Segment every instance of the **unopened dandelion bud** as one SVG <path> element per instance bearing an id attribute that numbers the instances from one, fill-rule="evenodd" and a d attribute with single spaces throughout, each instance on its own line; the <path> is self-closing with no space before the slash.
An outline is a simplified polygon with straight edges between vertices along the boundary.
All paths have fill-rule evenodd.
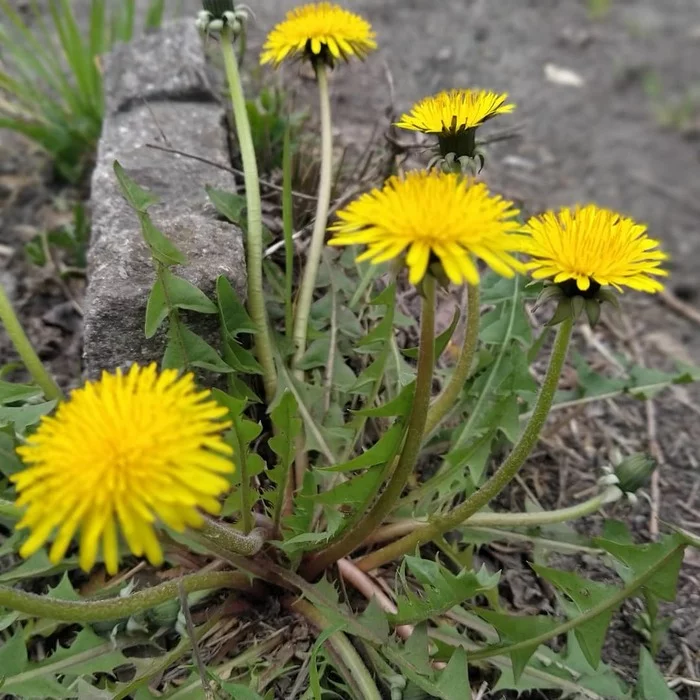
<path id="1" fill-rule="evenodd" d="M 622 460 L 615 468 L 615 475 L 618 480 L 618 485 L 624 492 L 633 494 L 646 485 L 656 466 L 655 462 L 648 455 L 641 453 L 635 453 Z"/>
<path id="2" fill-rule="evenodd" d="M 233 0 L 203 0 L 203 9 L 211 14 L 215 18 L 222 18 L 225 13 L 228 12 L 235 13 L 235 8 Z"/>

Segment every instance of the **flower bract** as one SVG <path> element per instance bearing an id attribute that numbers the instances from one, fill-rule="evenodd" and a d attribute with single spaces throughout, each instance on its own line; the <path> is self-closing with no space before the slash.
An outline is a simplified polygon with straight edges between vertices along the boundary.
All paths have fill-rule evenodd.
<path id="1" fill-rule="evenodd" d="M 212 514 L 221 510 L 217 497 L 230 488 L 226 475 L 233 471 L 232 450 L 220 434 L 228 424 L 223 420 L 228 412 L 213 400 L 209 391 L 198 391 L 191 374 L 180 377 L 175 369 L 158 373 L 154 364 L 147 367 L 132 366 L 126 374 L 119 370 L 114 374 L 104 373 L 99 381 L 91 382 L 73 392 L 68 400 L 60 404 L 53 417 L 44 417 L 35 433 L 17 451 L 27 468 L 12 476 L 18 492 L 17 504 L 27 509 L 17 527 L 31 530 L 20 554 L 27 558 L 53 536 L 49 559 L 56 564 L 63 558 L 74 535 L 79 531 L 80 565 L 86 572 L 94 565 L 101 545 L 107 571 L 114 574 L 118 569 L 118 529 L 134 555 L 145 555 L 152 564 L 161 565 L 164 556 L 154 530 L 157 520 L 178 531 L 203 525 L 200 508 Z"/>
<path id="2" fill-rule="evenodd" d="M 425 98 L 413 106 L 409 113 L 404 114 L 396 124 L 400 128 L 434 134 L 451 135 L 476 127 L 499 114 L 511 113 L 515 109 L 515 105 L 507 102 L 508 94 L 481 90 L 463 89 L 453 89 Z"/>
<path id="3" fill-rule="evenodd" d="M 658 248 L 660 242 L 647 236 L 646 227 L 616 212 L 592 204 L 583 207 L 563 208 L 557 213 L 550 211 L 529 220 L 524 230 L 522 250 L 532 259 L 526 264 L 534 279 L 552 278 L 554 283 L 572 286 L 575 282 L 575 289 L 583 293 L 608 285 L 620 290 L 622 286 L 654 294 L 663 289 L 663 284 L 655 277 L 668 275 L 661 265 L 668 256 Z"/>
<path id="4" fill-rule="evenodd" d="M 362 59 L 377 46 L 371 25 L 365 19 L 330 2 L 322 2 L 306 5 L 290 10 L 283 21 L 270 32 L 263 47 L 261 58 L 261 64 L 272 63 L 277 66 L 287 59 L 307 58 L 313 61 L 322 61 L 332 66 L 338 60 L 347 60 L 354 56 Z"/>
<path id="5" fill-rule="evenodd" d="M 338 222 L 331 227 L 335 235 L 330 241 L 331 245 L 365 244 L 368 248 L 358 259 L 378 263 L 405 256 L 410 282 L 416 284 L 423 278 L 431 263 L 438 260 L 449 280 L 457 284 L 478 284 L 479 276 L 474 257 L 480 258 L 499 274 L 511 278 L 515 271 L 524 271 L 523 265 L 509 253 L 517 248 L 517 236 L 510 235 L 520 230 L 516 218 L 519 213 L 510 202 L 490 193 L 485 185 L 464 178 L 457 174 L 434 171 L 411 171 L 403 177 L 391 177 L 383 187 L 363 195 L 338 212 Z"/>

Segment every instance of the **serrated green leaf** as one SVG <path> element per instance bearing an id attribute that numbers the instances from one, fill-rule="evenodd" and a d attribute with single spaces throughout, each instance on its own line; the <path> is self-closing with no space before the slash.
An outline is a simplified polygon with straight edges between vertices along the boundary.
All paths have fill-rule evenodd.
<path id="1" fill-rule="evenodd" d="M 356 376 L 352 369 L 344 360 L 340 353 L 336 353 L 334 360 L 334 367 L 332 384 L 333 388 L 342 393 L 348 393 L 354 386 L 356 382 Z"/>
<path id="2" fill-rule="evenodd" d="M 148 339 L 152 338 L 169 313 L 168 305 L 166 300 L 164 287 L 160 279 L 157 279 L 150 291 L 147 303 L 145 319 L 145 337 Z"/>
<path id="3" fill-rule="evenodd" d="M 223 360 L 236 372 L 245 374 L 262 375 L 263 369 L 251 352 L 242 346 L 239 342 L 231 337 L 225 344 Z"/>
<path id="4" fill-rule="evenodd" d="M 318 339 L 311 342 L 303 356 L 299 362 L 298 367 L 303 370 L 310 370 L 319 367 L 325 367 L 328 362 L 330 343 L 330 338 L 326 336 Z"/>
<path id="5" fill-rule="evenodd" d="M 520 691 L 552 689 L 562 691 L 565 697 L 572 696 L 595 700 L 629 700 L 630 696 L 628 689 L 611 668 L 601 663 L 597 669 L 590 667 L 578 645 L 573 632 L 568 634 L 567 655 L 563 657 L 544 645 L 540 647 L 535 658 L 532 659 L 517 682 L 513 676 L 512 663 L 501 657 L 494 657 L 493 664 L 502 670 L 498 682 L 492 691 L 515 690 Z"/>
<path id="6" fill-rule="evenodd" d="M 384 642 L 388 642 L 390 629 L 386 614 L 382 609 L 377 600 L 376 597 L 372 597 L 369 602 L 366 608 L 359 617 L 358 621 L 370 630 L 376 637 Z"/>
<path id="7" fill-rule="evenodd" d="M 98 673 L 110 672 L 115 668 L 129 663 L 125 656 L 110 642 L 99 637 L 88 628 L 84 628 L 69 647 L 60 646 L 49 659 L 39 664 L 31 664 L 22 671 L 6 678 L 2 690 L 25 698 L 40 697 L 71 697 L 56 680 L 56 676 L 74 678 L 83 675 L 92 675 Z"/>
<path id="8" fill-rule="evenodd" d="M 394 302 L 396 291 L 396 284 L 392 283 L 369 301 L 370 305 L 379 306 L 377 305 L 389 306 L 393 304 Z"/>
<path id="9" fill-rule="evenodd" d="M 233 287 L 227 278 L 223 276 L 218 276 L 216 283 L 216 294 L 224 328 L 234 338 L 243 333 L 252 334 L 256 332 L 256 326 L 248 314 L 244 306 Z"/>
<path id="10" fill-rule="evenodd" d="M 281 359 L 277 361 L 279 383 L 278 387 L 282 389 L 286 387 L 293 394 L 306 428 L 305 434 L 307 442 L 306 449 L 313 449 L 322 453 L 329 464 L 335 464 L 337 460 L 329 444 L 329 438 L 333 438 L 328 430 L 318 424 L 313 415 L 306 393 L 309 386 L 294 379 Z M 345 431 L 341 428 L 341 440 L 346 439 Z M 275 406 L 274 400 L 270 410 Z"/>
<path id="11" fill-rule="evenodd" d="M 610 518 L 609 518 L 604 521 L 602 538 L 608 540 L 621 544 L 633 544 L 633 538 L 628 526 L 622 521 Z"/>
<path id="12" fill-rule="evenodd" d="M 338 329 L 340 333 L 354 340 L 358 339 L 364 335 L 364 329 L 357 317 L 352 310 L 345 306 L 341 305 L 337 309 L 337 319 Z"/>
<path id="13" fill-rule="evenodd" d="M 512 395 L 506 395 L 496 402 L 494 413 L 494 419 L 490 427 L 502 432 L 512 444 L 516 443 L 520 435 L 521 430 L 519 405 L 516 397 Z"/>
<path id="14" fill-rule="evenodd" d="M 387 315 L 382 318 L 378 324 L 363 337 L 356 341 L 356 349 L 367 348 L 376 344 L 382 344 L 389 341 L 393 334 L 393 323 L 391 315 Z"/>
<path id="15" fill-rule="evenodd" d="M 112 691 L 98 688 L 92 685 L 80 677 L 75 684 L 74 690 L 77 690 L 77 700 L 114 700 L 114 695 Z"/>
<path id="16" fill-rule="evenodd" d="M 603 395 L 609 392 L 617 391 L 625 387 L 627 380 L 620 378 L 609 378 L 591 369 L 590 364 L 587 358 L 577 352 L 574 356 L 574 363 L 577 373 L 578 384 L 583 391 L 583 395 L 587 396 L 591 396 Z"/>
<path id="17" fill-rule="evenodd" d="M 389 343 L 389 349 L 388 360 L 386 370 L 386 376 L 388 384 L 394 386 L 400 390 L 409 385 L 414 383 L 416 375 L 415 369 L 409 365 L 399 350 L 395 337 L 391 337 Z"/>
<path id="18" fill-rule="evenodd" d="M 532 616 L 526 616 L 508 615 L 488 610 L 479 609 L 475 611 L 480 617 L 490 623 L 498 632 L 502 642 L 520 643 L 550 632 L 557 627 L 557 622 L 550 617 L 542 615 Z M 520 678 L 530 659 L 538 647 L 537 642 L 533 645 L 529 645 L 514 651 L 510 655 L 513 668 L 513 674 L 516 684 Z"/>
<path id="19" fill-rule="evenodd" d="M 427 623 L 422 623 L 415 626 L 414 631 L 404 644 L 401 650 L 401 656 L 407 660 L 421 675 L 432 676 L 432 667 L 430 663 L 429 650 L 429 641 L 427 627 Z"/>
<path id="20" fill-rule="evenodd" d="M 0 428 L 0 474 L 8 477 L 22 470 L 24 467 L 15 451 L 16 447 L 14 432 L 14 427 L 10 427 L 7 432 Z"/>
<path id="21" fill-rule="evenodd" d="M 146 212 L 138 214 L 143 238 L 148 246 L 153 257 L 165 266 L 182 265 L 186 264 L 187 260 L 186 256 L 170 241 L 164 233 L 157 228 Z"/>
<path id="22" fill-rule="evenodd" d="M 368 493 L 373 493 L 378 488 L 383 471 L 382 465 L 369 469 L 362 473 L 341 483 L 333 488 L 314 496 L 314 502 L 331 506 L 349 506 L 364 503 Z"/>
<path id="23" fill-rule="evenodd" d="M 167 301 L 168 307 L 182 309 L 204 314 L 213 314 L 218 312 L 217 306 L 198 288 L 183 278 L 175 275 L 168 270 L 163 270 L 161 274 L 164 287 L 164 295 Z"/>
<path id="24" fill-rule="evenodd" d="M 220 214 L 234 224 L 241 224 L 244 220 L 244 212 L 246 205 L 246 199 L 244 196 L 207 186 L 205 190 L 210 200 L 218 212 Z"/>
<path id="25" fill-rule="evenodd" d="M 647 649 L 642 645 L 640 649 L 639 672 L 636 690 L 638 700 L 678 700 L 678 695 L 669 688 L 663 676 L 656 665 L 653 658 Z"/>
<path id="26" fill-rule="evenodd" d="M 34 404 L 27 404 L 20 407 L 0 406 L 0 428 L 4 425 L 13 425 L 16 432 L 23 435 L 29 427 L 37 424 L 42 417 L 51 413 L 57 404 L 56 400 Z"/>
<path id="27" fill-rule="evenodd" d="M 72 568 L 78 563 L 76 557 L 69 557 L 63 560 L 60 564 L 56 565 L 51 563 L 45 550 L 41 549 L 30 557 L 11 569 L 0 574 L 0 583 L 13 583 L 19 581 L 38 578 L 63 572 Z"/>
<path id="28" fill-rule="evenodd" d="M 157 196 L 145 190 L 138 185 L 127 175 L 124 169 L 118 161 L 114 161 L 113 167 L 121 191 L 123 196 L 132 208 L 139 213 L 146 212 L 148 208 L 159 201 Z"/>
<path id="29" fill-rule="evenodd" d="M 585 612 L 618 592 L 618 588 L 582 578 L 576 574 L 531 564 L 535 572 L 565 594 L 573 604 L 575 610 L 569 610 L 570 606 L 565 606 L 570 617 L 575 617 Z M 610 621 L 617 607 L 613 607 L 592 619 L 576 627 L 575 632 L 578 641 L 587 661 L 593 668 L 597 668 L 600 662 L 602 648 Z"/>
<path id="30" fill-rule="evenodd" d="M 513 304 L 509 302 L 504 303 L 481 317 L 479 336 L 481 341 L 486 344 L 502 345 L 509 338 L 517 339 L 525 347 L 529 347 L 532 341 L 532 329 L 521 302 L 517 301 L 515 305 L 514 316 L 512 316 L 513 310 Z"/>
<path id="31" fill-rule="evenodd" d="M 439 674 L 436 689 L 442 698 L 446 700 L 471 700 L 472 696 L 469 680 L 467 651 L 461 646 L 456 648 L 450 659 L 446 668 Z"/>
<path id="32" fill-rule="evenodd" d="M 28 666 L 28 655 L 25 642 L 21 634 L 17 634 L 8 641 L 5 641 L 0 647 L 0 680 L 6 680 L 8 671 L 21 672 Z"/>
<path id="33" fill-rule="evenodd" d="M 651 567 L 679 544 L 679 536 L 666 537 L 660 542 L 641 545 L 619 543 L 601 538 L 594 538 L 593 543 L 608 552 L 625 566 L 617 571 L 626 582 L 644 575 Z M 667 564 L 646 581 L 643 587 L 664 601 L 672 602 L 675 598 L 676 589 L 680 567 L 683 559 L 683 548 L 678 548 L 677 552 L 670 559 Z"/>
<path id="34" fill-rule="evenodd" d="M 268 474 L 277 487 L 275 492 L 266 496 L 274 501 L 280 497 L 286 484 L 288 471 L 295 460 L 297 441 L 301 432 L 302 422 L 298 414 L 297 404 L 291 392 L 285 391 L 272 410 L 270 415 L 273 427 L 273 436 L 269 441 L 269 446 L 278 458 L 277 465 Z"/>
<path id="35" fill-rule="evenodd" d="M 245 410 L 247 403 L 245 399 L 233 396 L 217 388 L 212 388 L 212 397 L 222 406 L 228 409 L 229 419 L 232 420 L 240 415 Z"/>
<path id="36" fill-rule="evenodd" d="M 79 601 L 81 599 L 79 595 L 72 586 L 68 573 L 65 571 L 58 585 L 53 588 L 48 588 L 47 597 L 65 600 Z"/>
<path id="37" fill-rule="evenodd" d="M 182 368 L 186 366 L 196 367 L 218 373 L 228 373 L 233 372 L 232 368 L 224 362 L 215 349 L 199 336 L 181 323 L 176 331 L 171 328 L 169 332 L 169 341 L 163 359 L 163 368 Z"/>
<path id="38" fill-rule="evenodd" d="M 637 398 L 644 399 L 651 398 L 660 391 L 664 384 L 669 385 L 679 383 L 679 379 L 683 378 L 683 373 L 669 373 L 656 369 L 639 366 L 635 366 L 630 371 L 630 377 L 633 383 L 629 390 L 630 393 Z M 646 389 L 643 387 L 650 387 Z"/>
<path id="39" fill-rule="evenodd" d="M 404 421 L 396 421 L 382 436 L 377 443 L 353 459 L 343 463 L 323 468 L 321 471 L 338 472 L 343 472 L 359 470 L 374 466 L 380 464 L 385 464 L 395 457 L 402 442 L 405 426 Z"/>
<path id="40" fill-rule="evenodd" d="M 404 593 L 396 598 L 397 613 L 390 617 L 395 624 L 416 623 L 446 612 L 457 605 L 475 596 L 495 589 L 501 576 L 497 573 L 490 575 L 484 566 L 477 573 L 466 569 L 456 575 L 437 562 L 418 557 L 406 556 L 404 560 L 406 566 L 423 588 L 417 595 L 406 585 Z"/>
<path id="41" fill-rule="evenodd" d="M 454 313 L 453 318 L 447 329 L 440 334 L 438 336 L 435 340 L 435 360 L 440 358 L 451 339 L 458 324 L 460 317 L 460 310 L 458 307 Z M 417 359 L 419 349 L 416 347 L 404 349 L 402 352 L 406 356 L 413 359 Z"/>
<path id="42" fill-rule="evenodd" d="M 377 407 L 369 407 L 353 412 L 357 415 L 369 417 L 406 417 L 411 408 L 415 391 L 415 381 L 412 384 L 406 385 L 396 397 L 390 401 Z"/>
<path id="43" fill-rule="evenodd" d="M 0 381 L 0 405 L 5 405 L 13 403 L 30 401 L 38 398 L 42 396 L 42 390 L 35 386 L 11 383 L 10 382 Z"/>
<path id="44" fill-rule="evenodd" d="M 358 394 L 366 396 L 371 394 L 372 389 L 377 381 L 379 381 L 384 374 L 386 363 L 386 357 L 381 355 L 375 360 L 358 375 L 353 385 L 348 390 L 349 393 Z"/>

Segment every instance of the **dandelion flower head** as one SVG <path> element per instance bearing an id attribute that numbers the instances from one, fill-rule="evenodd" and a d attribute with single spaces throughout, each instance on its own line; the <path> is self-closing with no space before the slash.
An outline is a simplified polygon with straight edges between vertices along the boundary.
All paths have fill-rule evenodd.
<path id="1" fill-rule="evenodd" d="M 263 47 L 261 58 L 261 64 L 273 63 L 276 67 L 286 59 L 309 58 L 313 61 L 323 61 L 332 66 L 338 60 L 348 60 L 353 56 L 362 59 L 377 47 L 375 35 L 369 22 L 360 16 L 329 2 L 321 2 L 306 5 L 290 10 L 283 21 L 270 32 Z"/>
<path id="2" fill-rule="evenodd" d="M 400 128 L 428 133 L 449 135 L 477 127 L 497 115 L 510 113 L 515 109 L 515 105 L 507 102 L 508 97 L 506 93 L 497 93 L 490 91 L 466 89 L 453 89 L 422 99 L 395 124 Z"/>
<path id="3" fill-rule="evenodd" d="M 27 508 L 17 527 L 31 530 L 19 553 L 28 558 L 53 536 L 49 559 L 56 564 L 64 557 L 73 536 L 79 531 L 79 563 L 86 572 L 93 566 L 101 546 L 107 570 L 113 574 L 118 570 L 118 529 L 134 555 L 145 555 L 152 564 L 160 566 L 164 557 L 154 529 L 157 520 L 178 531 L 203 525 L 200 508 L 212 514 L 220 512 L 218 497 L 230 487 L 226 475 L 233 471 L 232 451 L 220 433 L 229 425 L 223 420 L 227 412 L 212 399 L 210 392 L 197 390 L 192 373 L 180 377 L 175 369 L 158 373 L 154 364 L 147 367 L 132 366 L 127 373 L 103 374 L 100 380 L 73 391 L 69 399 L 59 405 L 54 417 L 44 417 L 35 433 L 17 451 L 27 468 L 12 476 L 18 493 L 17 504 Z"/>
<path id="4" fill-rule="evenodd" d="M 367 245 L 367 250 L 358 257 L 358 261 L 368 260 L 376 264 L 406 255 L 410 283 L 416 284 L 421 281 L 432 262 L 439 260 L 446 275 L 455 284 L 478 284 L 479 276 L 473 257 L 479 257 L 501 276 L 512 277 L 515 271 L 523 271 L 523 265 L 509 253 L 517 249 L 518 236 L 512 236 L 520 227 L 516 219 L 519 213 L 510 202 L 490 193 L 484 184 L 465 179 L 457 174 L 433 170 L 409 172 L 403 177 L 391 177 L 381 189 L 375 189 L 363 195 L 338 212 L 338 222 L 331 227 L 334 237 L 328 242 L 332 245 Z"/>
<path id="5" fill-rule="evenodd" d="M 526 264 L 534 279 L 552 278 L 555 283 L 565 283 L 569 280 L 575 281 L 577 289 L 585 293 L 609 285 L 621 291 L 622 285 L 643 292 L 654 293 L 664 289 L 657 277 L 669 274 L 660 266 L 668 256 L 659 249 L 659 242 L 647 235 L 646 227 L 616 212 L 591 204 L 583 207 L 563 208 L 557 213 L 551 211 L 528 220 L 521 250 L 530 256 L 531 261 Z"/>

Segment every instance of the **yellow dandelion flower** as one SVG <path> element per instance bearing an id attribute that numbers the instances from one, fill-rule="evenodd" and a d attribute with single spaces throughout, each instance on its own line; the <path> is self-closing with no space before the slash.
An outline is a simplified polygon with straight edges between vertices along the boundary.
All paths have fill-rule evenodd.
<path id="1" fill-rule="evenodd" d="M 452 89 L 423 99 L 397 122 L 396 126 L 405 129 L 442 135 L 453 135 L 465 130 L 475 128 L 499 114 L 506 114 L 515 110 L 515 104 L 507 103 L 508 93 L 497 93 L 490 91 L 466 89 Z"/>
<path id="2" fill-rule="evenodd" d="M 270 32 L 263 47 L 261 58 L 261 64 L 273 63 L 276 67 L 286 59 L 309 58 L 313 61 L 322 61 L 332 66 L 336 60 L 349 60 L 353 55 L 361 59 L 377 47 L 375 35 L 369 22 L 357 15 L 329 2 L 321 2 L 306 5 L 290 10 L 285 19 Z"/>
<path id="3" fill-rule="evenodd" d="M 335 235 L 329 245 L 346 245 L 363 244 L 369 246 L 357 261 L 368 260 L 377 264 L 406 254 L 410 282 L 416 284 L 422 280 L 432 260 L 439 260 L 448 278 L 456 284 L 478 284 L 478 269 L 472 257 L 479 257 L 498 273 L 511 278 L 515 271 L 524 271 L 523 265 L 509 253 L 517 248 L 518 236 L 512 236 L 520 227 L 516 219 L 519 212 L 510 202 L 490 193 L 485 185 L 465 179 L 458 175 L 433 170 L 409 172 L 403 178 L 391 177 L 381 190 L 376 189 L 360 197 L 338 213 L 339 222 L 331 227 Z"/>
<path id="4" fill-rule="evenodd" d="M 663 289 L 663 284 L 653 277 L 668 275 L 660 264 L 669 257 L 658 249 L 659 242 L 647 236 L 646 227 L 616 212 L 600 208 L 592 204 L 574 209 L 564 208 L 557 213 L 551 211 L 530 219 L 525 228 L 521 250 L 533 259 L 526 265 L 535 279 L 553 278 L 554 283 L 565 283 L 569 280 L 575 281 L 576 289 L 582 292 L 594 293 L 602 286 L 610 285 L 621 291 L 622 286 L 654 294 Z"/>
<path id="5" fill-rule="evenodd" d="M 191 374 L 179 378 L 176 370 L 157 371 L 154 363 L 147 367 L 132 366 L 128 373 L 103 374 L 99 382 L 90 382 L 72 393 L 70 399 L 59 405 L 54 417 L 44 417 L 35 433 L 17 451 L 27 468 L 11 477 L 18 491 L 17 504 L 27 509 L 17 527 L 32 531 L 20 551 L 23 558 L 32 555 L 55 533 L 50 552 L 51 562 L 58 563 L 64 556 L 74 534 L 80 529 L 80 566 L 87 571 L 93 566 L 101 543 L 106 569 L 113 574 L 118 570 L 118 527 L 131 551 L 138 556 L 145 555 L 153 565 L 162 565 L 163 553 L 154 529 L 157 520 L 178 531 L 204 523 L 198 507 L 212 514 L 219 512 L 218 497 L 230 487 L 225 475 L 233 471 L 232 450 L 221 436 L 227 411 L 214 402 L 209 391 L 198 391 Z"/>

